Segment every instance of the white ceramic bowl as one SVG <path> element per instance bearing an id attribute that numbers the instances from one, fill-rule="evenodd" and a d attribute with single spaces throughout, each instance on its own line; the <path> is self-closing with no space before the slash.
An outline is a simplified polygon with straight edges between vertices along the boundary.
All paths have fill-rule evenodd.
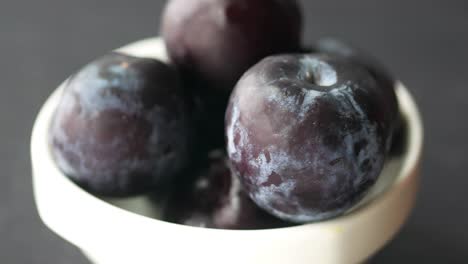
<path id="1" fill-rule="evenodd" d="M 423 134 L 421 120 L 416 106 L 410 94 L 402 85 L 398 85 L 397 92 L 401 110 L 408 122 L 408 143 L 403 155 L 388 162 L 378 183 L 360 204 L 344 216 L 322 222 L 293 227 L 276 229 L 244 231 L 221 230 L 198 228 L 174 224 L 158 220 L 160 207 L 147 202 L 145 197 L 116 200 L 106 200 L 98 198 L 81 189 L 62 174 L 55 164 L 50 153 L 47 138 L 49 123 L 60 96 L 61 88 L 57 89 L 44 105 L 38 116 L 32 133 L 31 150 L 35 201 L 41 218 L 48 227 L 66 240 L 80 248 L 93 262 L 102 264 L 189 263 L 283 264 L 330 263 L 357 263 L 362 262 L 382 248 L 397 232 L 405 221 L 413 207 L 418 185 L 419 166 L 422 148 Z M 120 51 L 139 56 L 157 58 L 168 61 L 164 46 L 158 37 L 137 42 L 120 49 Z"/>

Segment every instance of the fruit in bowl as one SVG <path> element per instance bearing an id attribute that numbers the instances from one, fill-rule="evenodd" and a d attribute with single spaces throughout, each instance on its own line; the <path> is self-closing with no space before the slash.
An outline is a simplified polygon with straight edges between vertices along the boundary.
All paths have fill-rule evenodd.
<path id="1" fill-rule="evenodd" d="M 296 1 L 234 0 L 215 1 L 211 0 L 185 2 L 174 0 L 168 2 L 162 20 L 163 38 L 172 64 L 152 59 L 113 52 L 89 64 L 68 80 L 50 129 L 52 152 L 59 168 L 76 183 L 94 194 L 109 196 L 123 196 L 143 194 L 164 184 L 175 185 L 175 192 L 187 201 L 191 194 L 217 200 L 227 199 L 223 188 L 249 196 L 261 210 L 284 221 L 304 223 L 332 218 L 345 213 L 359 202 L 375 183 L 382 171 L 392 141 L 398 107 L 391 77 L 351 48 L 332 42 L 319 41 L 313 53 L 298 53 L 302 18 Z M 206 152 L 222 144 L 223 133 L 217 129 L 223 122 L 222 113 L 226 112 L 226 133 L 228 156 L 232 167 L 227 176 L 222 173 L 200 176 L 210 182 L 231 182 L 208 194 L 199 194 L 191 189 L 181 191 L 188 177 L 183 177 L 184 169 L 202 162 Z M 228 91 L 243 72 L 232 93 L 228 108 L 215 87 Z M 208 208 L 212 217 L 221 206 Z M 202 82 L 187 83 L 193 76 Z M 288 54 L 267 56 L 281 51 Z"/>
<path id="2" fill-rule="evenodd" d="M 63 92 L 63 84 L 45 103 L 38 116 L 34 126 L 31 143 L 34 195 L 40 217 L 48 227 L 65 239 L 78 247 L 95 263 L 153 263 L 155 259 L 162 262 L 172 262 L 181 263 L 190 261 L 200 263 L 216 263 L 227 255 L 226 263 L 308 263 L 319 258 L 321 263 L 361 263 L 380 249 L 392 238 L 401 227 L 411 211 L 418 186 L 419 165 L 422 143 L 422 126 L 417 108 L 411 96 L 405 87 L 398 83 L 395 88 L 405 124 L 405 139 L 401 154 L 389 156 L 376 183 L 358 204 L 343 215 L 328 220 L 282 228 L 272 228 L 261 230 L 248 230 L 242 231 L 218 229 L 198 228 L 163 221 L 160 213 L 150 214 L 140 211 L 146 207 L 145 195 L 119 199 L 118 203 L 106 197 L 96 197 L 70 181 L 58 167 L 50 151 L 49 138 L 49 128 Z M 159 38 L 153 38 L 133 43 L 118 50 L 125 54 L 167 61 L 164 46 Z M 169 202 L 157 211 L 167 211 L 170 206 Z M 196 171 L 192 171 L 189 175 L 197 175 Z M 208 247 L 211 253 L 205 254 Z M 237 249 L 233 255 L 232 249 Z M 180 254 L 181 250 L 187 254 Z"/>
<path id="3" fill-rule="evenodd" d="M 332 218 L 345 213 L 359 202 L 375 183 L 381 173 L 392 141 L 398 107 L 393 86 L 394 80 L 380 67 L 352 48 L 337 41 L 318 41 L 312 53 L 298 53 L 300 44 L 301 13 L 296 1 L 233 0 L 179 1 L 168 1 L 162 20 L 162 33 L 171 62 L 167 64 L 158 60 L 117 53 L 110 53 L 85 67 L 69 79 L 52 123 L 50 134 L 53 154 L 59 168 L 75 182 L 92 193 L 110 196 L 124 196 L 142 194 L 164 184 L 176 186 L 174 192 L 183 200 L 191 200 L 190 195 L 208 197 L 220 206 L 205 206 L 210 219 L 224 206 L 219 200 L 227 199 L 223 188 L 249 196 L 259 209 L 284 221 L 304 223 Z M 226 109 L 226 133 L 228 157 L 233 169 L 226 173 L 212 173 L 208 163 L 208 175 L 198 176 L 211 183 L 230 182 L 206 193 L 197 194 L 189 177 L 180 176 L 186 168 L 205 162 L 203 158 L 210 149 L 222 147 L 224 134 L 219 129 Z M 227 94 L 243 72 L 231 95 L 228 108 L 217 87 Z M 202 209 L 203 205 L 195 203 L 185 211 Z M 217 227 L 225 225 L 200 223 Z M 289 53 L 268 56 L 280 52 Z"/>
<path id="4" fill-rule="evenodd" d="M 165 10 L 162 22 L 162 38 L 154 38 L 131 44 L 94 61 L 69 78 L 46 104 L 40 114 L 33 132 L 32 151 L 35 195 L 41 217 L 48 226 L 79 247 L 99 263 L 148 263 L 154 260 L 154 249 L 158 248 L 158 260 L 165 262 L 217 263 L 221 257 L 237 252 L 227 263 L 307 263 L 318 259 L 322 263 L 360 262 L 364 260 L 388 241 L 400 227 L 412 207 L 417 185 L 417 172 L 421 146 L 421 126 L 417 110 L 407 90 L 386 72 L 355 51 L 342 52 L 350 47 L 319 43 L 309 53 L 300 48 L 301 14 L 296 1 L 280 0 L 194 0 L 188 1 L 170 0 Z M 144 207 L 139 198 L 156 201 L 154 205 L 160 213 L 153 215 L 140 211 Z M 391 152 L 395 135 L 403 136 L 401 152 Z M 400 109 L 405 126 L 398 125 Z M 163 192 L 171 197 L 164 203 Z M 224 229 L 251 229 L 242 232 Z M 292 249 L 284 251 L 284 243 Z"/>

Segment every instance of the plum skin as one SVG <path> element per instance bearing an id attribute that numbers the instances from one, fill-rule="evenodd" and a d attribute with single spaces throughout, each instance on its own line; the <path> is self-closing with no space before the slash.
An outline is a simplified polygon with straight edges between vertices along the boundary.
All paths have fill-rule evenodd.
<path id="1" fill-rule="evenodd" d="M 195 176 L 188 180 L 184 178 L 184 182 L 179 182 L 166 208 L 164 220 L 175 223 L 198 227 L 222 229 L 232 229 L 239 230 L 276 228 L 290 226 L 293 224 L 281 220 L 269 214 L 258 207 L 248 196 L 242 189 L 240 182 L 237 176 L 233 174 L 228 160 L 224 152 L 220 149 L 215 149 L 208 153 L 203 162 L 204 165 L 196 172 L 191 171 Z"/>
<path id="2" fill-rule="evenodd" d="M 171 180 L 187 163 L 188 115 L 185 103 L 185 97 L 181 88 L 176 70 L 158 60 L 139 58 L 117 53 L 109 53 L 87 65 L 73 76 L 65 83 L 61 99 L 53 117 L 49 132 L 51 151 L 58 167 L 71 179 L 86 190 L 94 194 L 108 196 L 124 196 L 140 194 Z"/>
<path id="3" fill-rule="evenodd" d="M 398 133 L 404 125 L 404 121 L 400 114 L 396 95 L 395 91 L 396 81 L 392 74 L 389 71 L 382 63 L 374 57 L 355 46 L 351 44 L 335 38 L 325 37 L 316 41 L 312 48 L 314 52 L 320 53 L 331 54 L 335 56 L 340 56 L 360 65 L 368 70 L 376 80 L 386 99 L 389 102 L 384 105 L 388 107 L 386 111 L 391 114 L 390 118 L 394 124 L 394 129 L 393 133 Z M 389 148 L 393 146 L 388 143 Z M 397 145 L 399 142 L 395 142 Z"/>
<path id="4" fill-rule="evenodd" d="M 386 110 L 392 108 L 378 82 L 367 69 L 340 56 L 324 55 L 297 54 L 274 56 L 266 58 L 253 67 L 241 78 L 232 94 L 226 114 L 226 130 L 228 153 L 234 172 L 240 176 L 243 185 L 250 197 L 261 207 L 270 213 L 282 219 L 299 223 L 324 220 L 343 214 L 358 202 L 376 181 L 383 167 L 393 128 L 392 118 L 394 114 Z"/>
<path id="5" fill-rule="evenodd" d="M 164 10 L 161 29 L 161 33 L 166 43 L 170 57 L 175 63 L 179 67 L 188 74 L 196 77 L 206 84 L 202 89 L 209 89 L 228 94 L 245 71 L 264 57 L 273 54 L 299 50 L 302 26 L 302 16 L 296 0 L 206 0 L 202 1 L 170 0 Z"/>

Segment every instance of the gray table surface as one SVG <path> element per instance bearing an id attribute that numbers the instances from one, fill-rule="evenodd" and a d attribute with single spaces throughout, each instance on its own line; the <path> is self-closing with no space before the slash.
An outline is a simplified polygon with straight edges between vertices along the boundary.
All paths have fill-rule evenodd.
<path id="1" fill-rule="evenodd" d="M 424 116 L 426 134 L 422 186 L 417 206 L 410 220 L 400 233 L 371 263 L 417 263 L 422 260 L 426 263 L 466 263 L 468 258 L 468 211 L 467 198 L 468 176 L 464 171 L 468 162 L 467 144 L 468 66 L 468 1 L 421 0 L 417 1 L 399 0 L 381 1 L 303 0 L 306 17 L 305 40 L 310 41 L 322 36 L 335 36 L 350 40 L 377 56 L 406 83 L 416 98 Z M 165 1 L 84 0 L 78 1 L 49 0 L 45 1 L 1 0 L 0 8 L 0 167 L 0 263 L 89 263 L 76 248 L 68 244 L 44 227 L 38 218 L 32 196 L 29 145 L 30 130 L 36 113 L 46 98 L 63 79 L 89 61 L 108 50 L 136 40 L 157 34 L 161 8 Z"/>

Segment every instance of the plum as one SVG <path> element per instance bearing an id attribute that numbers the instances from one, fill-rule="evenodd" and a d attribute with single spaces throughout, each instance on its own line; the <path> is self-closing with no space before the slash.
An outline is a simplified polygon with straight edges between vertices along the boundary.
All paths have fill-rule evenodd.
<path id="1" fill-rule="evenodd" d="M 270 215 L 258 207 L 248 196 L 242 189 L 238 178 L 232 174 L 229 163 L 224 152 L 218 149 L 210 152 L 202 168 L 191 181 L 178 185 L 176 190 L 166 208 L 165 220 L 176 223 L 199 227 L 226 229 L 260 229 L 282 227 L 287 226 L 292 224 L 280 220 Z"/>
<path id="2" fill-rule="evenodd" d="M 202 89 L 216 90 L 228 95 L 237 81 L 246 70 L 265 56 L 277 53 L 290 52 L 299 49 L 302 25 L 302 18 L 297 0 L 170 0 L 167 5 L 163 14 L 161 32 L 166 44 L 171 59 L 185 72 L 203 81 Z"/>
<path id="3" fill-rule="evenodd" d="M 387 109 L 396 109 L 383 93 L 378 81 L 365 67 L 340 56 L 317 54 L 294 54 L 273 56 L 266 58 L 246 72 L 236 86 L 231 96 L 226 116 L 226 130 L 228 154 L 234 171 L 240 177 L 243 187 L 255 203 L 270 213 L 282 219 L 298 223 L 324 220 L 343 214 L 360 200 L 376 181 L 383 167 L 393 125 L 391 117 L 395 114 Z"/>
<path id="4" fill-rule="evenodd" d="M 140 58 L 113 52 L 105 55 L 86 66 L 73 76 L 65 83 L 62 96 L 53 118 L 49 133 L 51 150 L 57 165 L 68 177 L 85 189 L 95 194 L 110 196 L 123 196 L 140 194 L 158 185 L 168 182 L 186 166 L 189 136 L 188 115 L 185 96 L 181 87 L 177 70 L 157 60 L 146 58 Z"/>

